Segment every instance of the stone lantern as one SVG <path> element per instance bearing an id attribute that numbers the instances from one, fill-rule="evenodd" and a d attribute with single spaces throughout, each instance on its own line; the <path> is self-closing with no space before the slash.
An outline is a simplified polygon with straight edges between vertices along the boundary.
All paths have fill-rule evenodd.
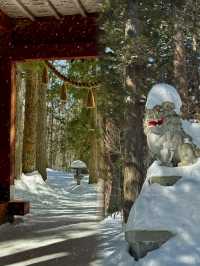
<path id="1" fill-rule="evenodd" d="M 77 185 L 80 185 L 81 179 L 81 170 L 86 169 L 87 169 L 87 166 L 83 161 L 79 160 L 75 160 L 77 161 L 73 161 L 71 164 L 71 168 L 75 170 L 75 173 L 74 178 L 76 179 L 77 183 Z"/>

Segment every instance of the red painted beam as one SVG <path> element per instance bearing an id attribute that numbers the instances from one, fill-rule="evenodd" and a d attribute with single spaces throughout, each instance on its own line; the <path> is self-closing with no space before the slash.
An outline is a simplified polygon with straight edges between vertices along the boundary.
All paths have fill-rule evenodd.
<path id="1" fill-rule="evenodd" d="M 71 59 L 90 58 L 94 58 L 98 56 L 98 52 L 97 45 L 95 41 L 90 41 L 92 42 L 75 43 L 59 44 L 49 44 L 33 45 L 17 46 L 12 49 L 6 51 L 6 52 L 10 58 L 14 61 L 21 61 L 30 59 L 37 60 L 45 60 L 52 59 L 50 60 L 61 59 Z"/>
<path id="2" fill-rule="evenodd" d="M 12 23 L 10 18 L 1 10 L 0 11 L 0 32 L 2 32 L 9 31 L 12 27 Z"/>
<path id="3" fill-rule="evenodd" d="M 97 14 L 90 14 L 84 18 L 80 15 L 68 16 L 64 17 L 60 20 L 51 17 L 44 18 L 40 18 L 33 22 L 21 19 L 17 20 L 16 26 L 11 33 L 11 46 L 8 50 L 8 47 L 4 46 L 4 49 L 8 57 L 9 57 L 13 60 L 18 60 L 35 59 L 39 60 L 50 59 L 60 59 L 89 58 L 98 56 L 97 47 L 97 34 L 98 30 L 97 21 Z"/>
<path id="4" fill-rule="evenodd" d="M 28 45 L 51 44 L 63 44 L 75 42 L 80 42 L 92 40 L 96 39 L 98 29 L 97 22 L 97 14 L 91 14 L 86 17 L 82 17 L 81 15 L 67 16 L 63 17 L 62 19 L 58 20 L 52 17 L 43 18 L 39 18 L 35 21 L 25 21 L 21 19 L 16 23 L 16 26 L 12 33 L 12 39 L 13 45 Z"/>

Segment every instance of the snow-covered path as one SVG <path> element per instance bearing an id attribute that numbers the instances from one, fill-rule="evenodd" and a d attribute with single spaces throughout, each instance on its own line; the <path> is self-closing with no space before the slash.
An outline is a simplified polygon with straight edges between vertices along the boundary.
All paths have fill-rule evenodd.
<path id="1" fill-rule="evenodd" d="M 16 186 L 17 197 L 28 199 L 32 202 L 31 213 L 23 218 L 18 218 L 14 225 L 7 224 L 0 227 L 0 266 L 24 266 L 28 265 L 47 266 L 55 265 L 62 266 L 83 266 L 96 265 L 97 257 L 97 248 L 100 242 L 98 227 L 99 215 L 97 211 L 97 193 L 95 185 L 87 185 L 87 177 L 82 181 L 81 186 L 76 186 L 72 175 L 67 175 L 61 172 L 48 170 L 48 180 L 47 184 L 43 183 L 37 174 L 23 177 L 22 181 L 18 182 Z"/>

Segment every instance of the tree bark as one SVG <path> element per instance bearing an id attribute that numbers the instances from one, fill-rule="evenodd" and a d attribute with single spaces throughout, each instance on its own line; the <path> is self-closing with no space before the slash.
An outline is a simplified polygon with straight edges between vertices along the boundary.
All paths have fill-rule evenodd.
<path id="1" fill-rule="evenodd" d="M 183 115 L 187 118 L 189 111 L 188 106 L 189 108 L 188 99 L 188 80 L 187 76 L 186 59 L 186 52 L 184 42 L 184 34 L 182 26 L 182 23 L 179 17 L 178 10 L 175 3 L 173 4 L 174 14 L 174 80 L 176 87 L 180 94 L 183 103 L 182 110 Z"/>
<path id="2" fill-rule="evenodd" d="M 143 124 L 142 126 L 144 108 L 140 102 L 140 86 L 143 84 L 139 84 L 139 78 L 141 69 L 143 69 L 143 66 L 140 66 L 140 62 L 135 63 L 127 63 L 125 73 L 125 84 L 129 92 L 129 96 L 126 115 L 126 123 L 124 135 L 125 156 L 124 157 L 124 171 L 123 194 L 123 210 L 124 222 L 126 223 L 128 219 L 129 213 L 132 206 L 139 193 L 142 184 L 144 179 L 145 168 L 144 161 L 144 149 L 146 145 L 145 137 L 143 131 Z M 137 1 L 127 0 L 128 8 L 126 31 L 126 40 L 132 40 L 138 37 L 140 31 L 139 27 L 140 23 L 137 17 Z"/>
<path id="3" fill-rule="evenodd" d="M 98 167 L 99 177 L 98 184 L 100 193 L 98 194 L 99 196 L 99 201 L 100 207 L 101 217 L 104 218 L 108 209 L 108 204 L 106 207 L 106 193 L 107 179 L 109 179 L 109 174 L 107 162 L 106 158 L 106 154 L 104 136 L 104 129 L 105 125 L 104 124 L 104 120 L 100 112 L 98 112 L 98 126 L 100 133 L 100 137 L 98 143 Z"/>
<path id="4" fill-rule="evenodd" d="M 51 105 L 49 113 L 49 135 L 48 133 L 49 139 L 49 143 L 48 141 L 49 148 L 48 165 L 51 168 L 53 168 L 53 156 L 54 152 L 53 147 L 53 139 L 54 123 L 54 118 L 53 114 L 54 108 L 53 101 L 51 101 Z"/>
<path id="5" fill-rule="evenodd" d="M 121 155 L 122 157 L 121 148 L 121 132 L 113 120 L 109 119 L 105 119 L 104 122 L 104 160 L 105 164 L 104 168 L 106 169 L 105 175 L 106 179 L 105 186 L 106 190 L 105 191 L 105 210 L 107 214 L 112 214 L 118 211 L 121 211 L 122 207 L 122 178 Z"/>
<path id="6" fill-rule="evenodd" d="M 199 25 L 198 18 L 199 8 L 198 1 L 194 0 L 191 2 L 193 14 L 192 15 L 193 20 L 192 23 L 192 30 L 191 28 L 192 36 L 192 47 L 190 63 L 187 66 L 189 71 L 188 72 L 189 87 L 190 91 L 189 92 L 190 96 L 192 96 L 192 101 L 190 101 L 190 112 L 193 118 L 198 119 L 196 120 L 200 121 L 200 99 L 199 86 L 200 82 L 199 63 L 198 55 L 199 53 L 199 42 L 198 37 L 199 37 L 198 33 Z"/>
<path id="7" fill-rule="evenodd" d="M 24 130 L 23 151 L 23 171 L 24 173 L 28 173 L 34 171 L 36 168 L 36 150 L 37 130 L 36 132 L 37 124 L 37 113 L 38 91 L 38 81 L 37 72 L 35 71 L 33 66 L 29 66 L 26 71 L 26 86 L 25 107 L 25 113 Z"/>
<path id="8" fill-rule="evenodd" d="M 36 155 L 36 167 L 39 172 L 42 176 L 45 181 L 47 178 L 47 173 L 46 169 L 47 165 L 47 117 L 47 97 L 48 77 L 48 73 L 46 68 L 45 67 L 42 71 L 42 75 L 40 74 L 39 80 L 38 93 L 39 97 L 38 98 L 38 106 L 37 113 L 38 111 L 37 128 L 37 134 Z"/>
<path id="9" fill-rule="evenodd" d="M 89 162 L 89 184 L 96 183 L 97 183 L 98 179 L 98 148 L 96 132 L 97 126 L 97 112 L 96 107 L 91 109 L 91 129 L 90 140 L 91 146 L 90 153 L 91 151 Z"/>
<path id="10" fill-rule="evenodd" d="M 121 182 L 121 172 L 119 168 L 119 154 L 110 154 L 110 161 L 112 177 L 112 181 L 110 197 L 108 209 L 108 213 L 111 214 L 115 213 L 121 210 L 122 205 L 122 201 Z"/>
<path id="11" fill-rule="evenodd" d="M 98 177 L 97 162 L 98 164 L 97 159 L 98 159 L 97 156 L 97 141 L 95 132 L 92 132 L 91 135 L 90 140 L 91 138 L 91 147 L 90 151 L 91 153 L 89 161 L 89 184 L 97 183 Z"/>

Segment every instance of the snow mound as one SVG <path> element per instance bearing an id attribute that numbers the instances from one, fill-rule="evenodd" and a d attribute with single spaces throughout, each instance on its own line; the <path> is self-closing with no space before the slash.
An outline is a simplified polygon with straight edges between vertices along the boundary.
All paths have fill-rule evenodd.
<path id="1" fill-rule="evenodd" d="M 182 105 L 182 102 L 180 97 L 178 93 L 174 87 L 170 85 L 164 83 L 161 83 L 154 85 L 150 91 L 147 97 L 146 107 L 147 109 L 151 109 L 156 105 L 160 105 L 164 102 L 166 101 L 173 102 L 175 105 L 175 109 L 176 113 L 180 114 L 180 109 Z"/>
<path id="2" fill-rule="evenodd" d="M 148 253 L 147 256 L 140 260 L 136 265 L 145 266 L 149 266 L 153 265 L 160 266 L 179 266 L 200 265 L 200 233 L 199 229 L 200 213 L 199 205 L 200 199 L 200 158 L 196 163 L 190 166 L 172 168 L 160 166 L 158 162 L 154 162 L 148 171 L 147 178 L 140 194 L 136 202 L 132 208 L 130 214 L 126 227 L 126 231 L 133 230 L 168 230 L 176 234 L 176 236 L 167 242 L 159 249 Z M 151 176 L 172 176 L 170 175 L 183 176 L 175 185 L 169 187 L 161 186 L 158 184 L 149 185 L 148 181 Z"/>
<path id="3" fill-rule="evenodd" d="M 40 175 L 38 171 L 34 171 L 34 172 L 27 174 L 22 174 L 21 178 L 19 180 L 15 180 L 15 188 L 16 190 L 25 191 L 34 194 L 39 194 L 41 190 L 48 190 L 50 189 L 43 179 L 41 175 Z"/>

